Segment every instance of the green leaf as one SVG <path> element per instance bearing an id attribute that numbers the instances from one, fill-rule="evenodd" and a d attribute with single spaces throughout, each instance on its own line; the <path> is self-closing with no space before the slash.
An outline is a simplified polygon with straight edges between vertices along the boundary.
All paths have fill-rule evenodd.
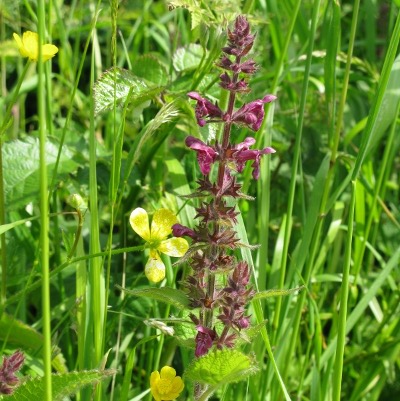
<path id="1" fill-rule="evenodd" d="M 182 72 L 183 71 L 196 69 L 200 63 L 203 56 L 204 50 L 200 45 L 196 44 L 191 44 L 191 45 L 177 49 L 177 50 L 173 56 L 173 65 L 176 71 Z"/>
<path id="2" fill-rule="evenodd" d="M 387 86 L 382 98 L 382 101 L 377 113 L 376 120 L 371 133 L 371 141 L 368 148 L 368 152 L 373 148 L 382 142 L 382 139 L 386 131 L 396 117 L 396 113 L 397 105 L 400 99 L 399 83 L 400 81 L 400 54 L 395 60 L 392 66 L 388 80 Z"/>
<path id="3" fill-rule="evenodd" d="M 259 292 L 254 295 L 254 299 L 261 299 L 271 297 L 283 296 L 287 295 L 300 291 L 305 287 L 303 286 L 302 286 L 294 288 L 285 290 L 285 289 L 268 290 Z"/>
<path id="4" fill-rule="evenodd" d="M 207 384 L 216 389 L 219 386 L 242 380 L 257 372 L 258 369 L 253 359 L 237 350 L 233 349 L 224 349 L 210 352 L 204 356 L 194 360 L 189 366 L 185 372 L 184 376 L 191 381 Z"/>
<path id="5" fill-rule="evenodd" d="M 6 197 L 6 202 L 8 211 L 16 209 L 27 204 L 31 201 L 38 198 L 39 190 L 39 142 L 37 138 L 32 137 L 28 137 L 23 140 L 16 140 L 9 142 L 3 143 L 3 160 L 4 182 Z M 70 173 L 76 170 L 78 165 L 73 159 L 73 153 L 67 146 L 63 146 L 58 171 L 58 175 Z M 59 144 L 54 141 L 48 140 L 45 145 L 47 170 L 49 179 L 51 178 L 52 170 L 56 162 L 58 152 Z"/>
<path id="6" fill-rule="evenodd" d="M 117 286 L 119 288 L 124 291 L 128 294 L 138 297 L 147 297 L 159 301 L 170 304 L 182 310 L 187 308 L 189 304 L 189 301 L 187 296 L 184 292 L 177 289 L 169 288 L 170 287 L 152 288 L 138 289 L 130 290 Z"/>
<path id="7" fill-rule="evenodd" d="M 151 99 L 161 92 L 162 88 L 152 88 L 148 86 L 143 79 L 138 77 L 128 70 L 113 67 L 105 72 L 96 82 L 94 85 L 94 90 L 95 112 L 96 115 L 106 110 L 110 110 L 114 105 L 114 98 L 116 101 L 117 105 L 123 105 L 128 99 L 130 102 L 132 107 L 134 107 Z"/>
<path id="8" fill-rule="evenodd" d="M 31 221 L 39 218 L 39 216 L 34 216 L 36 217 L 32 217 L 16 221 L 15 221 L 11 223 L 0 225 L 0 234 L 2 234 L 16 227 L 29 221 Z"/>
<path id="9" fill-rule="evenodd" d="M 115 374 L 115 370 L 96 370 L 77 372 L 78 371 L 61 374 L 52 374 L 52 381 L 53 401 L 61 400 L 68 395 L 76 393 L 81 388 L 90 384 L 94 384 L 100 380 L 106 379 L 108 377 Z M 9 401 L 43 401 L 45 398 L 45 384 L 44 377 L 37 377 L 24 382 L 18 387 L 16 389 L 12 395 L 0 396 L 0 400 Z"/>
<path id="10" fill-rule="evenodd" d="M 6 341 L 6 342 L 24 350 L 32 351 L 36 353 L 41 351 L 43 347 L 43 335 L 31 327 L 7 314 L 3 312 L 0 321 L 0 341 Z M 61 373 L 67 372 L 67 369 L 64 357 L 58 347 L 55 347 L 54 351 L 56 355 L 51 362 L 54 369 Z"/>
<path id="11" fill-rule="evenodd" d="M 155 56 L 149 55 L 144 55 L 137 58 L 132 66 L 132 71 L 138 78 L 142 78 L 145 82 L 159 86 L 166 86 L 168 83 L 168 74 L 166 69 Z"/>

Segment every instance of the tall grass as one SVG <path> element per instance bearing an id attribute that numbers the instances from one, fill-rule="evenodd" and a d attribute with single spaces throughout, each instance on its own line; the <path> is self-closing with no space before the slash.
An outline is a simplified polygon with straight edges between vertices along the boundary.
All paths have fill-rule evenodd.
<path id="1" fill-rule="evenodd" d="M 254 325 L 260 324 L 260 335 L 242 348 L 256 359 L 260 371 L 245 381 L 223 387 L 212 400 L 244 400 L 381 401 L 399 398 L 400 316 L 399 287 L 400 277 L 399 142 L 400 22 L 398 2 L 278 1 L 202 2 L 184 9 L 155 1 L 91 2 L 2 2 L 0 6 L 1 110 L 0 202 L 2 269 L 0 334 L 2 355 L 19 348 L 27 355 L 23 375 L 46 377 L 46 400 L 52 400 L 52 370 L 60 372 L 109 367 L 117 369 L 117 375 L 69 397 L 78 400 L 150 400 L 149 379 L 151 372 L 169 364 L 182 375 L 193 359 L 193 350 L 177 339 L 182 334 L 176 321 L 189 319 L 177 309 L 147 298 L 135 298 L 117 289 L 116 284 L 129 289 L 150 287 L 143 271 L 146 258 L 141 241 L 128 226 L 129 212 L 140 206 L 151 212 L 162 207 L 175 211 L 182 224 L 193 226 L 196 202 L 183 197 L 196 189 L 196 158 L 183 145 L 187 134 L 209 139 L 215 133 L 198 128 L 186 93 L 195 89 L 223 104 L 227 97 L 216 84 L 219 72 L 215 65 L 225 40 L 223 33 L 236 14 L 245 11 L 258 35 L 253 55 L 259 65 L 246 101 L 274 93 L 279 99 L 267 107 L 265 121 L 256 138 L 259 148 L 272 145 L 278 153 L 262 161 L 261 179 L 255 183 L 249 167 L 244 173 L 244 190 L 256 200 L 240 200 L 241 216 L 238 231 L 242 241 L 260 245 L 255 251 L 243 250 L 242 255 L 254 268 L 254 286 L 260 290 L 306 287 L 299 293 L 254 301 L 250 308 Z M 119 104 L 116 97 L 107 111 L 95 114 L 95 83 L 111 67 L 124 67 L 143 79 L 157 79 L 163 88 L 150 99 L 138 99 L 132 89 Z M 51 63 L 24 63 L 11 40 L 13 32 L 38 31 L 44 43 L 55 43 L 61 49 Z M 180 280 L 188 274 L 188 267 L 165 258 L 167 277 L 164 285 L 180 289 Z M 178 61 L 181 49 L 195 43 L 207 48 L 207 53 Z M 144 322 L 154 318 L 175 328 L 175 338 Z M 234 131 L 234 142 L 240 142 L 249 134 L 244 128 Z M 71 207 L 69 196 L 78 193 L 85 201 Z M 190 399 L 192 387 L 187 381 L 181 399 Z M 159 76 L 150 76 L 152 62 L 161 65 Z M 113 93 L 120 91 L 115 78 Z"/>

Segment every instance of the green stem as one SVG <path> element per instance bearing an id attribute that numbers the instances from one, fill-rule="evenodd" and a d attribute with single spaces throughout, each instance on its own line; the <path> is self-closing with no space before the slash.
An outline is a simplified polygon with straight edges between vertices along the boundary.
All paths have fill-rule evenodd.
<path id="1" fill-rule="evenodd" d="M 53 399 L 52 394 L 52 387 L 51 364 L 52 355 L 51 338 L 51 314 L 50 291 L 49 258 L 49 223 L 48 182 L 47 176 L 46 153 L 47 128 L 46 119 L 46 96 L 44 63 L 42 57 L 42 50 L 43 39 L 45 35 L 45 4 L 44 0 L 38 0 L 38 35 L 39 39 L 38 48 L 38 86 L 37 90 L 38 108 L 39 130 L 39 145 L 40 163 L 39 167 L 40 179 L 40 209 L 41 213 L 40 218 L 41 227 L 40 232 L 40 243 L 41 253 L 40 257 L 42 274 L 42 293 L 43 349 L 44 379 L 45 387 L 44 396 L 45 401 L 50 401 Z"/>

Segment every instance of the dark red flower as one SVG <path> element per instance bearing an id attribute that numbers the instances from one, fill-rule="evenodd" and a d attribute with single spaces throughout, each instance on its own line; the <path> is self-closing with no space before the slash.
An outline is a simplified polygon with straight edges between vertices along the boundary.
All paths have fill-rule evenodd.
<path id="1" fill-rule="evenodd" d="M 10 394 L 13 392 L 13 388 L 18 384 L 19 380 L 15 374 L 22 366 L 24 362 L 24 355 L 21 351 L 17 351 L 8 357 L 3 357 L 3 362 L 0 368 L 0 394 Z"/>
<path id="2" fill-rule="evenodd" d="M 258 131 L 263 121 L 264 117 L 264 103 L 268 103 L 274 101 L 277 97 L 273 95 L 266 95 L 263 99 L 259 99 L 244 105 L 232 115 L 231 121 L 241 124 L 244 124 L 254 131 Z"/>
<path id="3" fill-rule="evenodd" d="M 202 127 L 208 122 L 202 118 L 207 116 L 212 118 L 216 117 L 218 118 L 222 118 L 223 113 L 217 105 L 215 105 L 208 100 L 202 97 L 196 92 L 189 92 L 187 95 L 192 99 L 196 100 L 197 104 L 195 109 L 195 113 L 198 124 Z"/>
<path id="4" fill-rule="evenodd" d="M 196 328 L 198 332 L 195 341 L 196 342 L 195 355 L 197 357 L 199 357 L 207 353 L 210 348 L 212 347 L 213 343 L 217 336 L 215 330 L 210 329 L 199 324 Z"/>
<path id="5" fill-rule="evenodd" d="M 194 230 L 191 229 L 178 223 L 172 226 L 172 233 L 174 237 L 180 237 L 187 236 L 192 238 L 193 239 L 197 239 L 197 236 Z"/>
<path id="6" fill-rule="evenodd" d="M 185 141 L 186 145 L 197 152 L 197 157 L 199 165 L 201 172 L 205 175 L 209 174 L 212 162 L 214 163 L 218 155 L 216 151 L 215 151 L 213 147 L 209 146 L 200 140 L 191 136 L 188 136 Z"/>
<path id="7" fill-rule="evenodd" d="M 261 150 L 251 150 L 250 147 L 256 142 L 254 138 L 248 136 L 243 142 L 236 145 L 232 147 L 229 151 L 229 158 L 235 162 L 236 168 L 238 172 L 242 172 L 245 166 L 246 161 L 251 160 L 255 161 L 252 163 L 253 171 L 253 177 L 258 180 L 259 176 L 259 167 L 261 156 L 264 154 L 276 153 L 274 149 L 270 147 L 267 147 Z"/>

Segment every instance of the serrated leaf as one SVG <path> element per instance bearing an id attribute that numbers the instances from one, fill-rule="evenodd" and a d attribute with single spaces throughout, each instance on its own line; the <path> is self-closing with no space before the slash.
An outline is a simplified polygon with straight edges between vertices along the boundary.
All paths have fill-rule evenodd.
<path id="1" fill-rule="evenodd" d="M 65 397 L 76 392 L 83 387 L 97 382 L 115 374 L 115 370 L 110 370 L 102 371 L 96 370 L 77 372 L 71 372 L 63 374 L 52 374 L 52 387 L 53 395 L 52 400 L 55 401 L 61 400 Z M 38 377 L 25 381 L 18 387 L 16 389 L 12 395 L 0 396 L 0 400 L 9 401 L 43 401 L 45 398 L 45 384 L 44 377 Z"/>
<path id="2" fill-rule="evenodd" d="M 294 288 L 285 290 L 286 289 L 275 289 L 263 291 L 259 292 L 254 295 L 254 299 L 261 299 L 265 298 L 283 296 L 288 295 L 301 290 L 304 289 L 304 286 Z"/>
<path id="3" fill-rule="evenodd" d="M 137 105 L 145 102 L 153 98 L 159 93 L 161 92 L 162 88 L 152 88 L 148 86 L 143 79 L 139 78 L 131 72 L 127 70 L 115 67 L 105 72 L 96 82 L 94 85 L 94 91 L 95 113 L 96 115 L 106 110 L 110 110 L 114 105 L 114 98 L 117 105 L 123 105 L 126 101 L 128 99 L 132 105 Z"/>
<path id="4" fill-rule="evenodd" d="M 212 351 L 205 355 L 193 361 L 186 370 L 184 376 L 191 381 L 207 384 L 215 388 L 216 388 L 223 384 L 227 384 L 245 379 L 256 372 L 258 369 L 253 360 L 253 359 L 237 350 L 233 349 L 225 349 Z"/>
<path id="5" fill-rule="evenodd" d="M 131 290 L 117 286 L 119 288 L 124 291 L 128 294 L 138 297 L 145 297 L 157 300 L 165 303 L 170 304 L 182 310 L 187 308 L 189 304 L 189 300 L 186 294 L 182 291 L 175 289 L 167 287 L 155 288 L 151 288 L 137 289 Z"/>
<path id="6" fill-rule="evenodd" d="M 168 83 L 168 74 L 166 69 L 155 56 L 149 55 L 144 55 L 135 59 L 135 61 L 132 66 L 132 71 L 137 77 L 141 78 L 147 82 L 151 84 L 158 86 L 166 86 Z"/>
<path id="7" fill-rule="evenodd" d="M 182 72 L 183 71 L 196 69 L 200 63 L 204 53 L 203 49 L 200 45 L 196 44 L 191 44 L 188 46 L 177 49 L 173 56 L 173 65 L 176 71 Z"/>
<path id="8" fill-rule="evenodd" d="M 28 137 L 23 140 L 16 140 L 9 142 L 3 143 L 3 163 L 4 185 L 6 197 L 7 210 L 13 210 L 27 204 L 38 197 L 39 191 L 39 139 L 32 137 Z M 60 159 L 58 170 L 59 175 L 70 173 L 74 171 L 78 168 L 78 164 L 73 160 L 73 153 L 67 146 L 63 146 Z M 53 168 L 56 162 L 59 146 L 59 144 L 49 139 L 45 145 L 47 171 L 50 180 Z"/>
<path id="9" fill-rule="evenodd" d="M 31 327 L 7 314 L 3 312 L 0 321 L 0 341 L 7 341 L 7 344 L 11 344 L 23 350 L 30 350 L 34 352 L 39 352 L 43 346 L 43 335 Z M 56 354 L 52 361 L 52 367 L 61 373 L 67 372 L 64 356 L 61 353 L 60 349 L 57 347 L 53 350 Z"/>

